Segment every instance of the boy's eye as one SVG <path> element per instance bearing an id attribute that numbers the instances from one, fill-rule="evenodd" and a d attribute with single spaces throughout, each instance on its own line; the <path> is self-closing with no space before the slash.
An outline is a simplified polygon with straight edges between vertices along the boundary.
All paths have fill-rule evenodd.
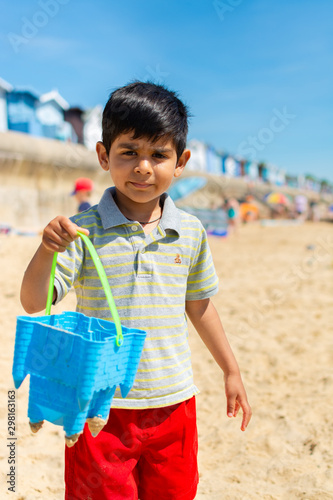
<path id="1" fill-rule="evenodd" d="M 131 150 L 127 151 L 126 151 L 122 153 L 123 155 L 132 156 L 136 154 L 136 152 Z"/>
<path id="2" fill-rule="evenodd" d="M 159 159 L 165 159 L 168 157 L 165 154 L 158 152 L 154 153 L 153 152 L 152 156 Z M 128 150 L 121 153 L 121 154 L 125 156 L 136 156 L 137 154 L 137 152 L 132 150 Z"/>

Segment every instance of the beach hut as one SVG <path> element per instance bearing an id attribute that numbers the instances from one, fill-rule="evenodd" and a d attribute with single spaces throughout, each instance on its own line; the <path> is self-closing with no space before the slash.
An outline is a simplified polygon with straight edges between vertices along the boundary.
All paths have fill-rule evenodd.
<path id="1" fill-rule="evenodd" d="M 206 145 L 202 142 L 195 139 L 191 139 L 187 144 L 188 150 L 189 148 L 191 152 L 191 156 L 185 169 L 198 172 L 205 172 L 207 168 L 207 164 Z"/>
<path id="2" fill-rule="evenodd" d="M 7 93 L 8 130 L 22 132 L 37 136 L 43 136 L 42 127 L 36 115 L 36 108 L 39 102 L 39 96 L 35 91 L 27 88 L 20 89 L 14 89 Z"/>
<path id="3" fill-rule="evenodd" d="M 258 167 L 259 177 L 262 181 L 266 182 L 269 182 L 269 167 L 263 162 L 262 162 L 258 164 Z"/>
<path id="4" fill-rule="evenodd" d="M 89 149 L 95 151 L 96 143 L 101 140 L 102 136 L 102 114 L 103 110 L 102 106 L 98 105 L 84 113 L 83 118 L 84 123 L 83 130 L 84 145 Z"/>
<path id="5" fill-rule="evenodd" d="M 77 137 L 77 142 L 80 144 L 84 144 L 84 133 L 83 131 L 84 127 L 84 123 L 83 119 L 84 111 L 82 108 L 78 107 L 71 107 L 67 109 L 64 112 L 65 121 L 71 124 L 74 130 Z"/>
<path id="6" fill-rule="evenodd" d="M 286 179 L 286 174 L 285 170 L 277 168 L 276 173 L 276 177 L 275 181 L 276 185 L 281 186 L 285 185 Z"/>
<path id="7" fill-rule="evenodd" d="M 258 169 L 258 165 L 257 163 L 248 161 L 247 163 L 246 161 L 244 168 L 245 172 L 245 176 L 250 180 L 254 180 L 258 179 L 259 174 Z"/>
<path id="8" fill-rule="evenodd" d="M 8 130 L 8 126 L 7 105 L 7 94 L 11 91 L 13 87 L 7 82 L 1 78 L 0 79 L 0 132 L 3 132 Z"/>
<path id="9" fill-rule="evenodd" d="M 221 175 L 222 173 L 221 157 L 220 157 L 212 146 L 208 146 L 206 149 L 206 165 L 207 165 L 206 169 L 207 173 L 208 173 L 216 175 Z"/>
<path id="10" fill-rule="evenodd" d="M 305 176 L 300 179 L 300 177 L 299 176 L 299 181 L 301 181 L 301 187 L 307 190 L 318 192 L 322 191 L 321 186 L 322 188 L 322 181 L 314 176 L 310 174 L 306 174 Z"/>
<path id="11" fill-rule="evenodd" d="M 223 173 L 228 176 L 233 177 L 239 176 L 240 167 L 239 162 L 237 162 L 235 158 L 229 155 L 227 155 L 223 157 Z"/>
<path id="12" fill-rule="evenodd" d="M 70 107 L 66 100 L 58 93 L 57 89 L 52 91 L 41 95 L 36 107 L 36 115 L 38 120 L 41 124 L 42 130 L 42 134 L 44 137 L 66 141 L 77 142 L 77 137 L 70 123 L 66 122 L 64 118 L 64 112 Z"/>
<path id="13" fill-rule="evenodd" d="M 288 187 L 293 188 L 294 188 L 298 189 L 300 186 L 300 180 L 298 176 L 288 175 L 286 175 L 286 183 Z"/>

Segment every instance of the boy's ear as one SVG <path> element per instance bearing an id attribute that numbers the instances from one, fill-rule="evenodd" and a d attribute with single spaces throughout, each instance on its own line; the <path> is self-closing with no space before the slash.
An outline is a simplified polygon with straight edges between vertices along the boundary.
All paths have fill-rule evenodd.
<path id="1" fill-rule="evenodd" d="M 101 141 L 98 141 L 96 145 L 96 150 L 99 162 L 104 171 L 108 171 L 109 169 L 109 160 L 108 155 L 106 151 L 106 149 L 104 145 Z"/>
<path id="2" fill-rule="evenodd" d="M 187 163 L 190 158 L 191 154 L 190 150 L 186 149 L 185 149 L 179 159 L 178 159 L 174 174 L 174 177 L 179 177 L 183 171 Z"/>

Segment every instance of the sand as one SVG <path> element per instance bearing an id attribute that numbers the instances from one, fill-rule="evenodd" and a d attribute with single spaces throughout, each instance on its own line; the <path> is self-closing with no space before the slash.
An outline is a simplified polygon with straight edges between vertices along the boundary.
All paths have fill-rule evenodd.
<path id="1" fill-rule="evenodd" d="M 333 499 L 333 399 L 333 337 L 332 333 L 333 277 L 333 226 L 325 223 L 311 223 L 287 227 L 264 227 L 256 223 L 240 228 L 239 233 L 228 238 L 209 238 L 220 282 L 220 292 L 214 300 L 241 368 L 254 416 L 247 431 L 240 432 L 241 416 L 231 420 L 226 417 L 223 376 L 195 331 L 191 327 L 190 334 L 195 381 L 202 393 L 197 398 L 198 417 L 200 485 L 196 499 L 223 500 L 268 500 L 293 499 L 320 500 Z M 63 468 L 64 434 L 61 428 L 48 423 L 35 435 L 31 433 L 27 420 L 28 380 L 16 392 L 16 493 L 9 492 L 5 480 L 1 486 L 1 498 L 8 497 L 18 500 L 58 500 L 63 498 Z M 4 474 L 9 473 L 7 438 L 7 394 L 13 387 L 11 372 L 16 316 L 23 313 L 19 300 L 19 289 L 23 272 L 38 244 L 37 237 L 0 236 L 1 342 L 0 388 L 1 394 L 1 446 L 0 467 Z M 54 312 L 74 308 L 75 295 L 71 292 L 62 304 L 54 308 Z"/>

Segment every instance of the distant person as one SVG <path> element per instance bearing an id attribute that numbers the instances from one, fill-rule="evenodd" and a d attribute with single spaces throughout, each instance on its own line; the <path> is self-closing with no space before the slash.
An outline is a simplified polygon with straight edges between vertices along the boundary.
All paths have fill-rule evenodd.
<path id="1" fill-rule="evenodd" d="M 308 208 L 308 201 L 305 195 L 300 194 L 295 196 L 294 200 L 296 215 L 297 213 L 297 218 L 304 220 L 307 218 Z"/>
<path id="2" fill-rule="evenodd" d="M 228 225 L 228 230 L 230 234 L 235 233 L 239 224 L 239 204 L 236 198 L 230 198 L 226 203 L 226 209 Z"/>
<path id="3" fill-rule="evenodd" d="M 311 201 L 309 204 L 309 220 L 313 221 L 314 222 L 319 222 L 321 218 L 321 212 L 320 207 L 318 203 L 314 201 Z"/>
<path id="4" fill-rule="evenodd" d="M 246 223 L 254 221 L 258 219 L 259 217 L 259 210 L 255 203 L 255 198 L 251 195 L 247 195 L 244 201 L 241 202 L 239 207 L 240 213 L 240 218 L 243 223 Z"/>
<path id="5" fill-rule="evenodd" d="M 186 107 L 175 93 L 162 86 L 151 83 L 135 82 L 112 92 L 103 112 L 103 142 L 99 141 L 96 147 L 100 165 L 111 177 L 115 187 L 107 188 L 99 204 L 82 214 L 71 217 L 58 216 L 47 225 L 43 232 L 42 242 L 24 276 L 21 292 L 22 305 L 28 313 L 40 312 L 45 306 L 54 250 L 59 252 L 53 301 L 59 302 L 74 284 L 78 299 L 77 311 L 101 318 L 112 319 L 105 295 L 92 266 L 86 258 L 86 248 L 76 233 L 79 228 L 97 245 L 104 268 L 115 291 L 115 300 L 124 326 L 140 328 L 148 331 L 136 380 L 127 397 L 123 399 L 118 388 L 113 399 L 108 422 L 95 438 L 86 427 L 73 448 L 66 447 L 65 460 L 66 499 L 118 500 L 122 499 L 159 500 L 194 500 L 198 482 L 195 395 L 199 392 L 194 384 L 186 316 L 189 318 L 219 365 L 222 373 L 212 383 L 225 388 L 228 417 L 236 417 L 242 407 L 243 413 L 241 428 L 244 432 L 252 416 L 238 365 L 228 342 L 217 311 L 210 298 L 217 293 L 218 282 L 205 230 L 197 218 L 177 208 L 166 192 L 174 179 L 181 175 L 190 156 L 186 141 L 188 127 Z M 126 109 L 126 120 L 120 111 Z"/>
<path id="6" fill-rule="evenodd" d="M 75 183 L 74 191 L 72 193 L 75 197 L 78 204 L 78 211 L 79 213 L 89 209 L 91 206 L 90 199 L 94 186 L 92 180 L 88 178 L 78 178 Z"/>

